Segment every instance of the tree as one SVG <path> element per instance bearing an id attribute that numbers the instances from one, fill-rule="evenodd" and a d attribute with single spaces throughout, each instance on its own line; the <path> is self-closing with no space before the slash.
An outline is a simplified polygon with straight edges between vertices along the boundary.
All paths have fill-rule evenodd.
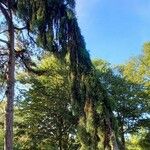
<path id="1" fill-rule="evenodd" d="M 40 76 L 29 74 L 27 77 L 27 74 L 20 75 L 21 81 L 22 83 L 30 85 L 30 88 L 25 92 L 24 97 L 26 99 L 20 102 L 18 115 L 22 117 L 22 121 L 16 125 L 17 128 L 16 141 L 22 145 L 18 149 L 61 149 L 59 150 L 66 149 L 77 149 L 77 145 L 75 144 L 77 119 L 73 116 L 71 112 L 70 89 L 70 84 L 68 78 L 68 65 L 59 61 L 58 59 L 52 56 L 48 56 L 43 59 L 39 66 L 39 68 L 46 70 L 46 73 Z M 26 77 L 24 80 L 24 75 Z"/>
<path id="2" fill-rule="evenodd" d="M 96 111 L 94 106 L 97 101 L 100 97 L 99 95 L 94 96 L 94 94 L 90 89 L 94 87 L 95 88 L 99 85 L 100 87 L 94 92 L 98 93 L 98 91 L 102 90 L 103 109 L 105 116 L 105 123 L 108 128 L 106 135 L 104 147 L 105 149 L 115 147 L 117 150 L 116 138 L 113 129 L 113 124 L 112 120 L 113 116 L 111 108 L 107 98 L 107 93 L 101 88 L 99 79 L 96 75 L 96 71 L 92 65 L 88 52 L 87 52 L 83 36 L 81 34 L 75 14 L 75 0 L 57 0 L 47 1 L 49 0 L 41 1 L 37 1 L 19 0 L 17 4 L 17 13 L 18 17 L 22 20 L 26 27 L 28 36 L 43 50 L 47 50 L 51 52 L 60 59 L 64 58 L 68 54 L 70 58 L 70 67 L 71 89 L 71 94 L 72 104 L 74 115 L 78 117 L 79 123 L 80 128 L 83 120 L 84 122 L 83 124 L 87 134 L 84 136 L 89 135 L 89 140 L 92 144 L 89 148 L 96 149 L 98 140 L 97 139 L 97 128 L 94 123 L 92 123 L 90 129 L 86 128 L 89 123 L 94 122 L 95 122 L 96 118 L 93 118 Z M 33 69 L 29 68 L 28 63 L 24 63 L 28 70 L 33 72 Z M 10 0 L 7 5 L 13 5 Z M 24 60 L 24 55 L 21 54 L 21 59 Z M 109 142 L 113 142 L 113 146 L 111 147 Z M 14 93 L 14 88 L 9 91 Z M 85 144 L 81 144 L 83 149 Z M 18 53 L 21 53 L 25 50 L 22 50 Z M 95 130 L 94 134 L 92 133 L 93 129 Z M 13 46 L 13 53 L 14 51 L 14 44 Z M 15 53 L 13 57 L 15 59 Z M 94 81 L 94 83 L 91 82 Z"/>
<path id="3" fill-rule="evenodd" d="M 3 90 L 6 95 L 7 99 L 6 112 L 6 125 L 5 142 L 6 150 L 12 149 L 13 147 L 13 114 L 14 110 L 13 110 L 15 90 L 15 69 L 16 59 L 20 54 L 20 52 L 16 51 L 15 47 L 16 45 L 15 41 L 17 41 L 18 31 L 20 31 L 25 28 L 18 28 L 15 23 L 15 19 L 16 15 L 15 12 L 17 8 L 17 1 L 13 0 L 9 0 L 5 1 L 1 0 L 3 1 L 0 1 L 0 12 L 2 15 L 1 14 L 1 26 L 2 31 L 0 32 L 2 39 L 0 39 L 0 43 L 2 43 L 0 46 L 0 56 L 1 60 L 0 61 L 0 65 L 1 71 L 0 76 L 3 81 L 2 82 L 2 83 L 1 89 L 4 84 L 6 81 L 6 91 L 4 88 Z M 5 20 L 5 22 L 2 21 L 3 20 Z"/>
<path id="4" fill-rule="evenodd" d="M 107 103 L 107 98 L 99 82 L 99 77 L 97 82 L 94 71 L 94 75 L 90 74 L 82 84 L 86 84 L 86 94 L 90 95 L 91 101 L 87 102 L 84 108 L 84 111 L 86 115 L 86 118 L 80 117 L 80 121 L 78 127 L 77 125 L 78 117 L 71 115 L 71 107 L 70 95 L 67 94 L 70 89 L 70 83 L 67 78 L 69 71 L 69 69 L 67 74 L 64 65 L 61 65 L 58 60 L 52 57 L 48 57 L 48 58 L 44 60 L 40 68 L 47 70 L 46 73 L 40 76 L 30 75 L 29 81 L 28 83 L 32 85 L 32 87 L 25 95 L 26 99 L 22 103 L 21 108 L 21 115 L 24 119 L 22 123 L 20 123 L 18 127 L 20 127 L 18 131 L 21 135 L 18 134 L 18 139 L 26 140 L 21 142 L 26 143 L 24 148 L 28 146 L 35 149 L 41 146 L 47 146 L 43 143 L 46 139 L 53 145 L 52 143 L 56 143 L 54 146 L 61 146 L 60 142 L 58 142 L 58 138 L 61 131 L 57 132 L 60 126 L 58 118 L 61 116 L 64 122 L 67 121 L 65 126 L 72 126 L 68 131 L 64 129 L 64 133 L 61 135 L 74 135 L 72 140 L 69 138 L 72 142 L 66 141 L 68 147 L 71 143 L 74 149 L 80 146 L 73 143 L 77 136 L 81 145 L 81 149 L 100 149 L 107 148 L 113 140 L 108 138 L 110 133 L 114 131 L 105 130 L 108 128 L 111 130 L 115 130 L 110 122 L 110 119 L 112 123 L 112 116 L 105 106 L 109 107 L 109 104 L 104 104 Z M 55 83 L 55 79 L 61 75 L 65 80 L 65 85 L 57 82 Z M 69 108 L 67 104 L 67 106 L 70 110 L 69 115 L 66 111 L 66 106 L 62 107 L 66 102 L 69 104 Z M 23 79 L 22 81 L 23 83 L 27 82 L 27 75 L 26 76 L 25 82 Z M 64 144 L 61 148 L 67 147 Z M 45 118 L 47 118 L 44 122 L 42 120 Z M 39 127 L 44 127 L 42 128 L 39 131 Z M 51 135 L 46 133 L 50 133 L 54 133 Z M 102 138 L 103 132 L 104 134 L 104 138 Z M 51 145 L 47 145 L 49 149 Z M 49 124 L 52 124 L 50 129 Z M 61 128 L 63 128 L 62 123 L 61 124 Z M 32 145 L 33 142 L 37 144 Z M 84 97 L 86 95 L 80 95 Z M 91 102 L 93 106 L 91 108 Z M 58 78 L 59 82 L 61 80 Z M 57 93 L 62 90 L 62 92 Z M 51 132 L 51 127 L 53 129 Z M 78 130 L 78 133 L 75 131 Z M 58 149 L 58 147 L 53 148 L 54 148 Z M 56 88 L 54 85 L 56 84 Z M 66 112 L 65 114 L 62 112 Z M 66 119 L 66 115 L 68 116 Z"/>
<path id="5" fill-rule="evenodd" d="M 14 41 L 15 36 L 14 33 L 14 29 L 13 16 L 13 12 L 12 10 L 13 6 L 13 2 L 15 1 L 1 1 L 0 4 L 0 8 L 1 12 L 6 20 L 6 24 L 8 28 L 7 30 L 8 32 L 8 41 L 3 40 L 1 39 L 0 41 L 6 44 L 9 52 L 8 57 L 8 62 L 7 79 L 7 87 L 6 94 L 7 98 L 6 115 L 6 133 L 5 137 L 6 145 L 6 150 L 12 150 L 13 148 L 13 110 L 14 94 L 15 76 L 14 74 L 15 70 L 15 58 Z"/>
<path id="6" fill-rule="evenodd" d="M 128 139 L 126 143 L 127 147 L 127 150 L 148 150 L 150 146 L 149 135 L 149 130 L 146 130 L 143 128 L 139 130 L 138 133 L 135 133 L 131 135 Z"/>
<path id="7" fill-rule="evenodd" d="M 147 103 L 148 97 L 147 91 L 144 87 L 142 83 L 138 82 L 141 80 L 139 80 L 135 82 L 134 81 L 137 77 L 136 75 L 132 76 L 132 81 L 127 78 L 129 77 L 130 79 L 131 75 L 127 75 L 127 68 L 119 67 L 115 68 L 115 69 L 111 68 L 109 64 L 106 62 L 102 60 L 95 60 L 94 63 L 96 67 L 99 71 L 99 75 L 100 81 L 101 81 L 104 88 L 107 89 L 107 93 L 109 97 L 110 100 L 111 98 L 111 104 L 112 108 L 117 120 L 118 124 L 118 137 L 120 140 L 121 149 L 125 149 L 125 135 L 139 130 L 139 124 L 142 124 L 146 119 L 144 115 L 143 117 L 143 114 L 148 113 L 148 107 Z M 130 65 L 129 69 L 133 68 L 131 64 Z M 124 71 L 126 71 L 126 75 L 125 76 Z"/>

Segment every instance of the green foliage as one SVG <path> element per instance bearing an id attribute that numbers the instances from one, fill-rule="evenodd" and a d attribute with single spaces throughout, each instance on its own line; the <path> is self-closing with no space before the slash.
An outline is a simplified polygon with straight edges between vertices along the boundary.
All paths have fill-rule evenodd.
<path id="1" fill-rule="evenodd" d="M 79 121 L 78 129 L 78 133 L 77 131 L 79 140 L 81 143 L 81 148 L 79 149 L 83 150 L 91 148 L 90 147 L 91 142 L 90 139 L 90 134 L 86 131 L 85 124 L 85 118 L 83 117 L 81 117 Z"/>
<path id="2" fill-rule="evenodd" d="M 28 90 L 25 95 L 25 100 L 20 104 L 19 109 L 20 107 L 19 116 L 23 116 L 23 121 L 18 124 L 18 128 L 16 138 L 17 143 L 25 143 L 22 149 L 42 149 L 40 148 L 48 149 L 53 146 L 53 149 L 58 149 L 59 146 L 66 149 L 73 145 L 75 141 L 75 130 L 76 118 L 72 114 L 70 108 L 71 108 L 70 101 L 70 92 L 69 85 L 67 64 L 63 64 L 57 59 L 53 57 L 46 57 L 39 66 L 47 70 L 46 74 L 39 76 L 31 75 L 26 79 L 26 83 L 30 84 L 29 92 Z"/>
<path id="3" fill-rule="evenodd" d="M 128 138 L 126 143 L 127 147 L 127 150 L 149 150 L 150 145 L 150 141 L 149 138 L 150 140 L 149 134 L 150 136 L 149 132 L 150 134 L 149 130 L 142 128 L 137 132 L 139 133 L 135 133 Z"/>
<path id="4" fill-rule="evenodd" d="M 5 111 L 5 107 L 6 103 L 3 101 L 1 101 L 0 104 L 0 149 L 3 149 L 4 145 L 4 125 Z"/>
<path id="5" fill-rule="evenodd" d="M 74 112 L 77 113 L 77 112 L 81 113 L 81 109 L 79 107 L 81 103 L 85 101 L 84 99 L 82 102 L 81 93 L 81 79 L 82 75 L 88 74 L 92 66 L 89 54 L 86 49 L 84 39 L 79 28 L 75 13 L 75 0 L 52 0 L 38 1 L 30 0 L 32 1 L 24 0 L 18 2 L 18 14 L 20 18 L 24 21 L 28 28 L 28 32 L 34 34 L 38 43 L 38 46 L 53 53 L 57 57 L 60 59 L 64 59 L 67 54 L 69 54 L 71 75 L 71 91 L 72 89 L 71 95 L 72 103 L 74 107 Z"/>
<path id="6" fill-rule="evenodd" d="M 142 76 L 139 72 L 142 69 L 141 64 L 138 63 L 142 61 L 139 61 L 143 58 L 140 58 L 140 60 L 134 59 L 132 60 L 128 63 L 123 66 L 119 66 L 113 69 L 114 68 L 111 69 L 110 65 L 102 60 L 96 60 L 95 59 L 94 64 L 99 71 L 98 73 L 102 84 L 105 89 L 107 89 L 107 91 L 110 101 L 112 107 L 118 123 L 118 127 L 114 127 L 114 129 L 118 129 L 117 137 L 119 137 L 121 144 L 122 145 L 123 145 L 125 138 L 124 136 L 128 133 L 132 133 L 133 132 L 138 131 L 141 126 L 146 127 L 149 123 L 147 114 L 149 113 L 149 108 L 150 108 L 148 104 L 149 97 L 147 88 L 145 85 L 146 81 L 144 84 Z M 115 124 L 116 126 L 116 123 L 112 123 Z"/>
<path id="7" fill-rule="evenodd" d="M 128 139 L 127 144 L 128 149 L 134 149 L 133 145 L 137 144 L 139 149 L 145 148 L 149 148 L 149 131 L 141 134 L 142 136 L 138 137 L 138 141 L 134 140 L 138 136 L 133 134 L 142 127 L 148 130 L 149 123 L 150 101 L 149 103 L 150 94 L 149 90 L 150 84 L 150 43 L 145 43 L 142 55 L 138 58 L 131 59 L 128 63 L 115 68 L 111 68 L 110 64 L 102 60 L 95 60 L 92 65 L 88 51 L 86 49 L 85 42 L 80 30 L 75 13 L 75 0 L 47 0 L 43 1 L 33 0 L 19 0 L 17 4 L 17 16 L 21 19 L 27 28 L 28 35 L 32 35 L 34 42 L 43 50 L 51 52 L 56 57 L 50 56 L 45 57 L 40 63 L 37 68 L 44 71 L 39 76 L 28 73 L 19 74 L 20 82 L 28 87 L 23 94 L 23 98 L 16 110 L 15 134 L 15 149 L 50 149 L 54 150 L 59 149 L 81 149 L 79 150 L 115 149 L 113 144 L 115 139 L 120 145 L 125 145 L 125 135 L 130 134 L 131 138 Z M 65 63 L 66 59 L 69 55 L 69 64 Z M 0 136 L 3 137 L 3 130 Z M 123 146 L 119 149 L 125 149 Z M 0 75 L 0 83 L 2 78 Z"/>

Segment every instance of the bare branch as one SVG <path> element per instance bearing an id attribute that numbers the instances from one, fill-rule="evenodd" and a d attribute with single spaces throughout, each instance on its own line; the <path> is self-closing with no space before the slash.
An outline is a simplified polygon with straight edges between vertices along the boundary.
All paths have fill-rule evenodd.
<path id="1" fill-rule="evenodd" d="M 20 28 L 15 26 L 14 29 L 19 31 L 22 30 L 27 29 L 27 26 L 23 27 Z"/>
<path id="2" fill-rule="evenodd" d="M 36 41 L 34 39 L 30 34 L 28 31 L 28 35 L 30 39 L 34 44 L 38 45 Z"/>
<path id="3" fill-rule="evenodd" d="M 4 30 L 0 32 L 0 34 L 7 32 L 8 32 L 8 30 Z"/>
<path id="4" fill-rule="evenodd" d="M 10 23 L 11 22 L 11 18 L 10 18 L 9 14 L 2 4 L 0 2 L 0 9 L 4 16 L 7 22 Z"/>
<path id="5" fill-rule="evenodd" d="M 2 4 L 4 8 L 5 6 L 5 9 L 7 9 L 7 5 L 5 0 L 1 0 L 1 4 Z"/>
<path id="6" fill-rule="evenodd" d="M 29 73 L 30 72 L 38 75 L 42 75 L 47 72 L 45 70 L 41 70 L 33 69 L 29 64 L 24 61 L 23 62 L 25 66 Z"/>
<path id="7" fill-rule="evenodd" d="M 20 50 L 22 51 L 16 51 L 16 55 L 18 58 L 19 56 L 21 60 L 25 67 L 28 71 L 28 72 L 33 73 L 38 75 L 42 75 L 47 72 L 44 70 L 42 70 L 38 68 L 35 67 L 37 67 L 35 63 L 33 62 L 29 56 L 26 56 L 27 53 L 25 49 Z"/>
<path id="8" fill-rule="evenodd" d="M 8 53 L 0 53 L 0 56 L 8 56 Z"/>
<path id="9" fill-rule="evenodd" d="M 9 44 L 8 41 L 1 39 L 0 38 L 0 42 L 2 42 L 8 45 Z"/>

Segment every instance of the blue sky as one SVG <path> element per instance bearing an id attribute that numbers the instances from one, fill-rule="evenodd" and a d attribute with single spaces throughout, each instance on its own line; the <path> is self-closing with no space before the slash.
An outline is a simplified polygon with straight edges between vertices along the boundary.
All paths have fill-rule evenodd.
<path id="1" fill-rule="evenodd" d="M 100 58 L 104 59 L 113 64 L 120 64 L 126 62 L 130 58 L 135 56 L 141 54 L 143 42 L 150 41 L 150 0 L 77 0 L 77 15 L 79 23 L 81 30 L 86 42 L 87 48 L 91 54 L 91 58 Z"/>

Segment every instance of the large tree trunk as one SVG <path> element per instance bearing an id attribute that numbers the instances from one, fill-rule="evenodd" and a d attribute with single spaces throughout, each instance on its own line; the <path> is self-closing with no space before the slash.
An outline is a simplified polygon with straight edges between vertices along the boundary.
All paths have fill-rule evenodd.
<path id="1" fill-rule="evenodd" d="M 6 138 L 5 142 L 6 146 L 6 150 L 12 150 L 13 148 L 13 111 L 14 95 L 15 78 L 14 76 L 16 75 L 14 75 L 15 69 L 15 59 L 14 42 L 14 27 L 12 22 L 11 20 L 8 26 L 9 26 L 9 59 L 8 64 L 7 81 L 7 89 L 6 94 L 7 98 L 6 115 L 6 133 L 5 138 Z"/>
<path id="2" fill-rule="evenodd" d="M 13 111 L 14 95 L 15 77 L 15 58 L 14 41 L 14 30 L 13 19 L 11 7 L 12 3 L 11 0 L 8 0 L 6 5 L 7 7 L 6 9 L 0 2 L 0 9 L 6 20 L 6 21 L 8 28 L 8 44 L 7 42 L 9 52 L 8 56 L 9 58 L 8 62 L 7 75 L 7 86 L 6 95 L 7 99 L 6 112 L 6 125 L 5 142 L 5 149 L 8 150 L 12 150 L 13 148 Z"/>

